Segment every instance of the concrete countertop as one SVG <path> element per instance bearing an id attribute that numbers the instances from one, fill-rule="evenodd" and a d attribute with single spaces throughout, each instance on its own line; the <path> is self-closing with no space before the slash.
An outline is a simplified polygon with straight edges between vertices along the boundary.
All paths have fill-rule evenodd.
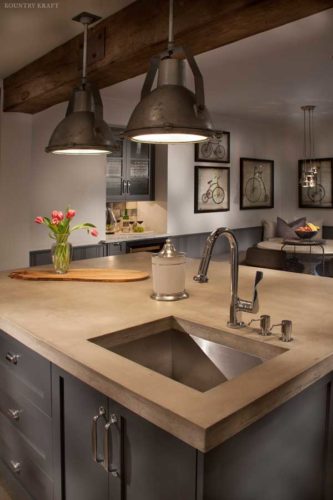
<path id="1" fill-rule="evenodd" d="M 232 330 L 226 326 L 229 309 L 229 263 L 211 262 L 208 284 L 195 283 L 192 279 L 198 268 L 198 260 L 188 260 L 186 288 L 190 295 L 189 299 L 171 303 L 153 301 L 150 297 L 152 286 L 152 279 L 131 283 L 34 282 L 9 279 L 6 272 L 0 273 L 0 327 L 12 336 L 62 368 L 128 408 L 203 452 L 210 450 L 297 394 L 333 370 L 333 316 L 330 312 L 333 287 L 333 279 L 269 270 L 264 270 L 264 279 L 260 285 L 260 313 L 271 314 L 273 323 L 278 323 L 283 319 L 292 319 L 294 342 L 286 344 L 279 341 L 279 334 L 269 337 L 260 337 L 255 329 Z M 171 316 L 223 330 L 221 334 L 231 346 L 242 348 L 244 342 L 251 346 L 251 352 L 261 354 L 270 344 L 287 350 L 273 358 L 233 379 L 205 392 L 200 392 L 143 367 L 88 341 L 93 338 Z M 144 253 L 73 262 L 72 267 L 116 267 L 150 271 L 151 255 Z M 240 266 L 240 297 L 251 298 L 255 268 Z M 244 315 L 245 322 L 254 316 Z"/>

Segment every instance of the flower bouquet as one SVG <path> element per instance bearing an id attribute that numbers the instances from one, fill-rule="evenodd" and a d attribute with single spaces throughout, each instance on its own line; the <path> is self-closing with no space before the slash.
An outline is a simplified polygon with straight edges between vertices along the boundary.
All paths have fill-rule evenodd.
<path id="1" fill-rule="evenodd" d="M 76 211 L 68 208 L 65 214 L 63 212 L 55 210 L 51 212 L 51 218 L 39 216 L 34 219 L 34 222 L 38 224 L 45 224 L 50 230 L 49 236 L 56 241 L 52 246 L 51 250 L 53 263 L 56 273 L 61 274 L 68 272 L 71 260 L 72 248 L 71 244 L 68 241 L 69 236 L 73 231 L 81 229 L 86 229 L 88 233 L 95 237 L 99 236 L 95 225 L 90 223 L 83 223 L 70 227 L 71 221 L 76 216 Z"/>

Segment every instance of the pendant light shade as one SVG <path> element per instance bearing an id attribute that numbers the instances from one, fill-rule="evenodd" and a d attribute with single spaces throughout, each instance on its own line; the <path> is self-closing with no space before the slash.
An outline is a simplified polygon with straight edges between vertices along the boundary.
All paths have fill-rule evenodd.
<path id="1" fill-rule="evenodd" d="M 174 46 L 173 37 L 173 1 L 170 0 L 169 31 L 168 49 L 164 52 L 151 60 L 150 64 L 141 93 L 141 100 L 132 113 L 126 129 L 123 134 L 127 139 L 140 142 L 169 144 L 173 143 L 202 142 L 213 136 L 215 132 L 207 109 L 205 105 L 203 78 L 193 56 L 188 49 Z M 184 86 L 184 62 L 179 59 L 179 55 L 187 60 L 194 77 L 195 93 Z M 157 86 L 154 90 L 151 89 L 155 79 L 156 73 L 158 73 Z"/>
<path id="2" fill-rule="evenodd" d="M 99 91 L 94 85 L 86 81 L 87 38 L 87 33 L 88 25 L 101 18 L 87 13 L 82 13 L 72 19 L 81 22 L 84 26 L 83 71 L 80 86 L 74 89 L 69 102 L 65 118 L 59 123 L 52 134 L 48 145 L 45 150 L 50 153 L 73 155 L 88 154 L 92 155 L 97 154 L 109 153 L 112 149 L 113 142 L 110 129 L 103 119 L 103 107 L 101 97 Z"/>
<path id="3" fill-rule="evenodd" d="M 316 106 L 310 105 L 302 106 L 301 108 L 303 112 L 304 124 L 304 158 L 302 171 L 300 181 L 301 186 L 304 188 L 312 188 L 316 187 L 318 178 L 318 168 L 314 161 L 314 132 L 313 113 Z"/>

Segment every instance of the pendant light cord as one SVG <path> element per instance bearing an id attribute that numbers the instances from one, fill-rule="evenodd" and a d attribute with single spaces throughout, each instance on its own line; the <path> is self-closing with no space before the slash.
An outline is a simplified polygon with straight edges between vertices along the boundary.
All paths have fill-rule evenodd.
<path id="1" fill-rule="evenodd" d="M 169 21 L 168 40 L 168 49 L 171 54 L 174 48 L 174 17 L 173 0 L 169 0 Z"/>
<path id="2" fill-rule="evenodd" d="M 303 136 L 304 144 L 303 142 L 304 152 L 304 158 L 306 162 L 307 156 L 307 152 L 306 129 L 306 111 L 304 107 L 303 110 Z"/>
<path id="3" fill-rule="evenodd" d="M 82 74 L 82 83 L 84 86 L 86 82 L 87 66 L 87 49 L 88 29 L 88 24 L 86 23 L 84 23 L 84 34 L 83 51 L 83 55 Z"/>
<path id="4" fill-rule="evenodd" d="M 312 133 L 311 129 L 312 119 L 312 111 L 309 107 L 308 116 L 308 134 L 309 152 L 309 158 L 310 172 L 312 168 Z"/>

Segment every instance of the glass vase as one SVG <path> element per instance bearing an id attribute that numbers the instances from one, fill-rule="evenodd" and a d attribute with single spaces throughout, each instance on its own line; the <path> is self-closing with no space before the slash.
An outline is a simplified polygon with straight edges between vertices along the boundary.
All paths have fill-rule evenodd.
<path id="1" fill-rule="evenodd" d="M 64 234 L 60 235 L 56 235 L 56 242 L 52 245 L 51 250 L 52 260 L 55 271 L 58 274 L 64 274 L 68 272 L 70 265 L 72 254 L 72 245 L 68 242 L 68 238 L 69 234 Z"/>

